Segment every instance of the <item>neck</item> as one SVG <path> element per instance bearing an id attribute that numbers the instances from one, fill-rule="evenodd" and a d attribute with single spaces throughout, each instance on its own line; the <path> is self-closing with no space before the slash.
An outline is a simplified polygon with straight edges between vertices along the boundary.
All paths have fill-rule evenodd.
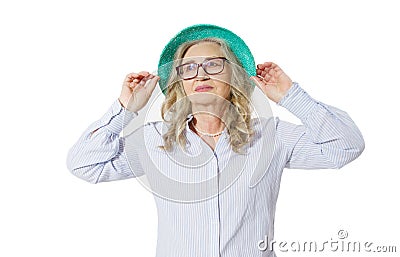
<path id="1" fill-rule="evenodd" d="M 195 127 L 194 129 L 205 133 L 214 134 L 218 133 L 224 130 L 225 126 L 224 119 L 227 107 L 226 104 L 213 104 L 203 105 L 193 104 L 192 107 L 193 118 L 192 123 Z"/>
<path id="2" fill-rule="evenodd" d="M 212 134 L 216 134 L 224 130 L 225 126 L 224 122 L 220 118 L 209 113 L 194 113 L 193 116 L 194 116 L 192 122 L 195 127 L 195 130 L 200 130 L 196 132 L 200 132 Z"/>

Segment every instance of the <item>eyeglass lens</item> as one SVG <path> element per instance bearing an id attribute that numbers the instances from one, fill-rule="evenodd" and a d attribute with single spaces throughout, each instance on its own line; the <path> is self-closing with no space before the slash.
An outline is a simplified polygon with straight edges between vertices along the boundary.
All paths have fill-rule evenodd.
<path id="1" fill-rule="evenodd" d="M 177 67 L 177 69 L 178 75 L 184 79 L 189 79 L 197 76 L 198 72 L 199 66 L 202 66 L 203 70 L 208 74 L 210 75 L 214 75 L 219 73 L 223 71 L 224 67 L 224 63 L 225 59 L 223 58 L 215 58 L 207 60 L 200 64 L 194 63 L 189 63 L 183 64 Z"/>

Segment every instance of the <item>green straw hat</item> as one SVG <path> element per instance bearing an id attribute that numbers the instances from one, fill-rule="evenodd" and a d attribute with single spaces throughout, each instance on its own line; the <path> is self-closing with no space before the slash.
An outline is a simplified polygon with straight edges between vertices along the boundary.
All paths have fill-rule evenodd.
<path id="1" fill-rule="evenodd" d="M 224 28 L 215 25 L 207 24 L 198 24 L 186 28 L 182 30 L 174 37 L 170 41 L 164 48 L 161 54 L 158 66 L 158 74 L 160 77 L 159 84 L 163 93 L 166 94 L 168 80 L 173 67 L 174 55 L 181 44 L 187 42 L 209 38 L 218 38 L 224 40 L 236 56 L 241 63 L 240 64 L 246 71 L 249 77 L 256 75 L 256 69 L 253 56 L 249 48 L 241 38 L 232 32 Z"/>

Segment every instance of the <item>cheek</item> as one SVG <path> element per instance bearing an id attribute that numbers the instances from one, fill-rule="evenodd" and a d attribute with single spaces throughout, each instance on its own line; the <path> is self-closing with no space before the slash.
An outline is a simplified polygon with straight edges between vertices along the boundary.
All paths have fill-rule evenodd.
<path id="1" fill-rule="evenodd" d="M 217 94 L 223 97 L 224 98 L 228 98 L 230 94 L 231 73 L 229 70 L 227 70 L 225 71 L 225 72 L 218 75 L 218 77 L 215 77 L 214 83 L 215 83 L 218 89 L 217 90 Z"/>
<path id="2" fill-rule="evenodd" d="M 230 85 L 227 83 L 222 82 L 218 82 L 218 89 L 219 89 L 218 91 L 219 95 L 224 96 L 222 97 L 227 98 L 230 94 Z"/>
<path id="3" fill-rule="evenodd" d="M 231 84 L 231 80 L 232 76 L 231 71 L 228 69 L 226 69 L 224 73 L 220 74 L 220 77 L 219 75 L 218 80 L 220 80 L 220 82 L 223 82 L 229 85 Z"/>
<path id="4" fill-rule="evenodd" d="M 183 81 L 182 84 L 183 82 L 183 87 L 186 94 L 187 95 L 191 94 L 192 92 L 192 83 L 191 85 L 190 81 Z"/>

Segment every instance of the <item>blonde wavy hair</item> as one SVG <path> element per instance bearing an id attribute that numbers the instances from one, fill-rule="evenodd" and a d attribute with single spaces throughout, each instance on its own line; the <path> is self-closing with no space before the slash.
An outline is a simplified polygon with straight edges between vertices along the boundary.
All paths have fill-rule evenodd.
<path id="1" fill-rule="evenodd" d="M 231 51 L 229 47 L 223 40 L 216 38 L 205 39 L 187 42 L 181 45 L 176 52 L 174 58 L 174 64 L 167 85 L 166 97 L 162 105 L 161 112 L 162 119 L 169 125 L 167 132 L 163 134 L 164 146 L 159 147 L 170 152 L 177 142 L 185 150 L 187 142 L 185 132 L 187 116 L 192 113 L 191 104 L 184 90 L 182 81 L 177 76 L 175 67 L 180 64 L 187 50 L 194 45 L 203 42 L 213 42 L 220 45 L 224 57 L 229 60 L 232 73 L 230 91 L 230 104 L 223 121 L 228 130 L 230 144 L 233 150 L 238 153 L 243 153 L 243 146 L 249 143 L 254 133 L 251 124 L 251 115 L 252 111 L 250 101 L 251 94 L 253 90 L 253 86 L 247 74 L 241 65 L 235 54 Z"/>

